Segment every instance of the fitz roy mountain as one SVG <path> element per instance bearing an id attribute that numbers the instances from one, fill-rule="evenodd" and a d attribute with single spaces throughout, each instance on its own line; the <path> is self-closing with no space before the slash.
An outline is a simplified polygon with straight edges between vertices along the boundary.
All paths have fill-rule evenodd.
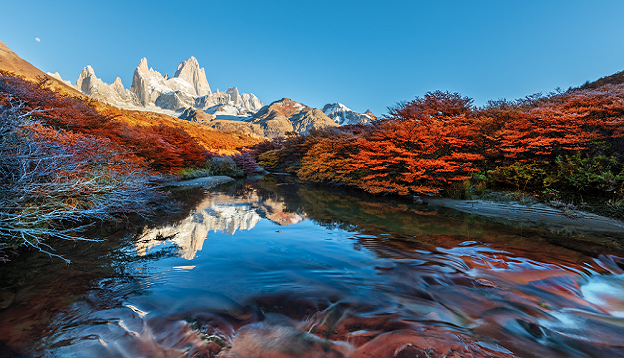
<path id="1" fill-rule="evenodd" d="M 264 105 L 255 95 L 248 93 L 240 93 L 236 87 L 232 87 L 225 91 L 211 91 L 204 68 L 200 68 L 197 59 L 191 56 L 189 59 L 180 63 L 173 77 L 163 76 L 152 68 L 148 67 L 146 58 L 142 59 L 134 72 L 132 85 L 129 89 L 125 89 L 119 77 L 111 84 L 107 84 L 97 77 L 94 70 L 91 66 L 85 67 L 80 74 L 75 87 L 84 94 L 90 97 L 121 108 L 146 110 L 171 114 L 189 109 L 201 110 L 213 115 L 224 114 L 234 116 L 244 116 L 257 111 Z"/>
<path id="2" fill-rule="evenodd" d="M 179 64 L 173 77 L 164 76 L 148 66 L 147 61 L 144 57 L 135 70 L 131 87 L 126 89 L 118 76 L 112 84 L 107 84 L 97 77 L 93 68 L 89 65 L 83 69 L 74 87 L 82 93 L 92 98 L 123 109 L 140 110 L 164 113 L 186 120 L 200 123 L 222 131 L 235 131 L 257 137 L 280 137 L 289 132 L 304 134 L 310 130 L 352 124 L 364 124 L 376 118 L 369 110 L 363 114 L 353 111 L 341 103 L 326 104 L 322 110 L 310 107 L 287 98 L 282 99 L 265 106 L 253 93 L 240 93 L 236 87 L 232 87 L 225 91 L 212 92 L 206 76 L 205 69 L 200 67 L 196 57 L 191 57 Z M 47 73 L 52 77 L 71 86 L 70 81 L 64 81 L 58 73 Z"/>

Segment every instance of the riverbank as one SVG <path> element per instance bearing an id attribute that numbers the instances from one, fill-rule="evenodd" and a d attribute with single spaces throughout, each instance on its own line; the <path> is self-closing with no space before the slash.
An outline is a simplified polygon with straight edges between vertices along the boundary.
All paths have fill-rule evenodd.
<path id="1" fill-rule="evenodd" d="M 521 223 L 527 227 L 539 227 L 562 233 L 575 234 L 583 232 L 618 233 L 624 234 L 624 222 L 620 220 L 606 217 L 582 211 L 556 208 L 540 203 L 525 204 L 518 202 L 500 202 L 485 200 L 463 200 L 435 197 L 418 197 L 423 203 L 434 208 L 441 207 L 454 209 L 463 212 L 498 219 L 501 223 L 513 224 Z"/>
<path id="2" fill-rule="evenodd" d="M 419 201 L 434 209 L 442 207 L 452 209 L 469 214 L 473 214 L 495 219 L 499 223 L 515 226 L 520 224 L 524 227 L 544 228 L 558 233 L 569 234 L 574 234 L 591 232 L 600 233 L 619 233 L 624 235 L 624 221 L 578 210 L 572 210 L 565 208 L 556 208 L 539 202 L 523 203 L 516 201 L 468 200 L 463 200 L 447 198 L 422 196 L 415 197 L 415 201 Z M 166 182 L 161 185 L 172 187 L 199 186 L 206 188 L 212 188 L 218 185 L 234 181 L 236 179 L 226 176 L 207 176 L 187 180 Z"/>
<path id="3" fill-rule="evenodd" d="M 195 186 L 202 186 L 207 188 L 211 188 L 218 185 L 233 181 L 236 179 L 226 176 L 207 176 L 205 177 L 201 177 L 188 180 L 178 181 L 172 181 L 166 182 L 161 185 L 164 187 L 172 187 Z"/>

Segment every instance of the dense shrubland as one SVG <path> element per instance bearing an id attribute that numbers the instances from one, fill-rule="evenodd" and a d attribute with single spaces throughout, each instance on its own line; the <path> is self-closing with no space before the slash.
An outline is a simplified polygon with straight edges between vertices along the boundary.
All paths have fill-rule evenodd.
<path id="1" fill-rule="evenodd" d="M 45 88 L 46 81 L 32 83 L 8 73 L 0 72 L 0 260 L 7 259 L 6 254 L 22 246 L 32 247 L 58 257 L 50 245 L 50 239 L 81 239 L 80 230 L 96 220 L 111 220 L 130 214 L 147 215 L 161 205 L 165 194 L 157 189 L 163 175 L 174 175 L 186 171 L 202 170 L 219 161 L 230 162 L 244 175 L 250 171 L 239 158 L 248 158 L 249 154 L 243 153 L 231 158 L 212 154 L 217 152 L 235 153 L 258 141 L 238 135 L 232 135 L 198 127 L 193 124 L 172 123 L 157 117 L 152 118 L 140 113 L 117 110 L 85 99 L 66 96 Z M 240 169 L 235 163 L 238 159 L 241 164 Z"/>
<path id="2" fill-rule="evenodd" d="M 292 136 L 256 147 L 255 154 L 259 164 L 268 170 L 292 172 L 304 180 L 353 186 L 372 193 L 411 195 L 444 195 L 454 197 L 475 197 L 491 190 L 533 194 L 545 200 L 582 203 L 591 202 L 608 205 L 607 214 L 621 217 L 624 194 L 624 85 L 608 85 L 593 89 L 573 89 L 511 101 L 491 101 L 482 107 L 473 107 L 471 99 L 455 93 L 436 91 L 390 108 L 387 116 L 367 126 L 350 126 L 313 131 L 304 136 Z"/>

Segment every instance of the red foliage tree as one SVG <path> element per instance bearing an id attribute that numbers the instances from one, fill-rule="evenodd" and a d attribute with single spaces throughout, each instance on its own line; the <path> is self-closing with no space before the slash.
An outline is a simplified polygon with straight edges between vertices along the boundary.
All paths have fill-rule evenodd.
<path id="1" fill-rule="evenodd" d="M 76 133 L 81 133 L 108 140 L 117 146 L 144 158 L 153 170 L 164 172 L 173 172 L 184 167 L 199 167 L 204 165 L 206 159 L 203 154 L 205 150 L 185 129 L 168 125 L 160 124 L 152 126 L 131 126 L 116 120 L 119 115 L 115 110 L 105 115 L 99 112 L 91 100 L 64 96 L 26 81 L 18 77 L 0 73 L 0 92 L 9 93 L 12 98 L 24 104 L 24 110 L 37 115 L 38 121 L 43 125 L 61 130 L 70 130 Z M 228 139 L 232 136 L 223 135 Z"/>
<path id="2" fill-rule="evenodd" d="M 337 184 L 343 184 L 356 185 L 358 182 L 358 173 L 354 170 L 356 161 L 350 156 L 358 151 L 357 147 L 356 136 L 350 132 L 345 130 L 334 136 L 324 137 L 317 139 L 311 145 L 301 160 L 301 166 L 297 173 L 298 177 L 304 180 L 320 182 L 329 182 Z"/>
<path id="3" fill-rule="evenodd" d="M 470 178 L 470 173 L 478 170 L 474 163 L 484 158 L 476 150 L 475 139 L 478 135 L 472 120 L 464 116 L 452 116 L 454 117 L 432 118 L 425 120 L 412 120 L 388 121 L 369 134 L 358 139 L 356 144 L 360 150 L 351 156 L 355 162 L 351 168 L 364 174 L 359 180 L 357 186 L 372 193 L 397 193 L 403 195 L 413 193 L 419 194 L 436 193 L 453 182 L 464 180 Z"/>
<path id="4" fill-rule="evenodd" d="M 609 87 L 592 90 L 574 90 L 556 94 L 540 99 L 539 105 L 528 108 L 523 108 L 505 124 L 501 132 L 500 148 L 508 159 L 523 161 L 536 161 L 553 160 L 559 155 L 568 155 L 578 151 L 584 151 L 591 150 L 594 142 L 604 140 L 614 142 L 615 138 L 621 136 L 621 119 L 624 114 L 624 86 L 605 86 Z"/>
<path id="5" fill-rule="evenodd" d="M 472 111 L 472 99 L 468 97 L 463 97 L 457 93 L 453 93 L 446 91 L 440 91 L 426 92 L 423 98 L 417 97 L 412 101 L 405 103 L 400 103 L 396 106 L 390 109 L 390 115 L 387 119 L 397 120 L 401 121 L 406 120 L 424 120 L 436 118 L 465 115 L 469 115 Z"/>

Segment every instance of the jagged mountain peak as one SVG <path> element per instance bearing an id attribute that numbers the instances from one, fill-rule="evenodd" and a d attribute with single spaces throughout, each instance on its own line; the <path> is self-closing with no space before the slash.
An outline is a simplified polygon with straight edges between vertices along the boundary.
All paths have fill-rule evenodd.
<path id="1" fill-rule="evenodd" d="M 369 109 L 363 114 L 356 112 L 352 110 L 343 104 L 339 103 L 332 103 L 324 105 L 323 109 L 324 113 L 338 124 L 340 125 L 357 124 L 363 124 L 367 123 L 376 118 Z"/>
<path id="2" fill-rule="evenodd" d="M 94 86 L 99 86 L 102 81 L 98 79 L 96 75 L 94 70 L 91 65 L 86 65 L 81 72 L 76 82 L 76 86 L 75 87 L 83 93 L 89 95 L 93 90 Z"/>
<path id="3" fill-rule="evenodd" d="M 86 95 L 122 108 L 133 109 L 141 109 L 162 112 L 172 115 L 179 115 L 182 110 L 189 108 L 204 111 L 208 111 L 223 105 L 228 106 L 227 115 L 231 117 L 246 117 L 251 113 L 258 111 L 264 104 L 254 95 L 250 93 L 242 93 L 235 87 L 228 88 L 227 92 L 220 92 L 212 93 L 207 80 L 204 68 L 200 68 L 197 59 L 192 56 L 190 58 L 180 63 L 173 77 L 163 76 L 157 71 L 149 67 L 146 57 L 142 58 L 134 71 L 131 88 L 125 90 L 120 79 L 116 79 L 112 84 L 106 84 L 96 77 L 93 69 L 89 65 L 81 72 L 76 88 Z"/>
<path id="4" fill-rule="evenodd" d="M 204 96 L 212 93 L 206 77 L 205 70 L 204 68 L 200 68 L 199 64 L 197 60 L 193 55 L 188 60 L 183 61 L 179 64 L 173 78 L 179 78 L 184 80 L 193 86 L 197 96 Z"/>
<path id="5" fill-rule="evenodd" d="M 140 62 L 136 69 L 144 73 L 148 73 L 149 71 L 149 69 L 146 57 L 143 57 L 140 61 Z"/>
<path id="6" fill-rule="evenodd" d="M 124 89 L 121 79 L 118 76 L 112 84 L 107 84 L 97 77 L 93 68 L 89 65 L 82 70 L 78 79 L 76 82 L 75 88 L 77 89 L 87 96 L 109 103 L 114 104 L 127 103 L 136 104 L 137 100 L 135 95 L 128 90 Z"/>
<path id="7" fill-rule="evenodd" d="M 325 105 L 322 110 L 325 112 L 328 110 L 333 109 L 345 110 L 349 110 L 351 109 L 341 103 L 329 103 Z"/>
<path id="8" fill-rule="evenodd" d="M 85 66 L 81 72 L 81 77 L 84 73 L 85 77 L 87 75 L 91 75 L 95 76 L 95 72 L 92 66 L 91 65 L 87 65 L 86 68 Z"/>
<path id="9" fill-rule="evenodd" d="M 364 113 L 364 115 L 366 115 L 370 117 L 374 120 L 377 120 L 378 119 L 373 113 L 370 109 L 367 109 Z"/>
<path id="10" fill-rule="evenodd" d="M 305 110 L 310 110 L 311 108 L 303 104 L 290 99 L 285 97 L 282 98 L 282 99 L 275 101 L 270 104 L 265 106 L 258 111 L 254 117 L 255 118 L 259 118 L 276 117 L 280 116 L 285 117 L 290 117 L 299 113 Z"/>
<path id="11" fill-rule="evenodd" d="M 252 123 L 260 125 L 265 132 L 265 136 L 274 137 L 282 136 L 286 133 L 294 131 L 301 134 L 306 133 L 311 129 L 320 129 L 320 128 L 337 126 L 338 125 L 320 110 L 308 106 L 285 97 L 261 108 L 250 120 Z"/>
<path id="12" fill-rule="evenodd" d="M 177 77 L 179 72 L 185 67 L 190 67 L 199 69 L 199 64 L 197 60 L 193 55 L 186 60 L 181 62 L 178 66 L 175 74 L 174 77 Z"/>
<path id="13" fill-rule="evenodd" d="M 312 108 L 304 104 L 285 97 L 283 97 L 283 98 L 279 100 L 272 103 L 270 104 L 277 107 L 285 107 L 292 108 L 296 111 L 300 111 Z"/>

